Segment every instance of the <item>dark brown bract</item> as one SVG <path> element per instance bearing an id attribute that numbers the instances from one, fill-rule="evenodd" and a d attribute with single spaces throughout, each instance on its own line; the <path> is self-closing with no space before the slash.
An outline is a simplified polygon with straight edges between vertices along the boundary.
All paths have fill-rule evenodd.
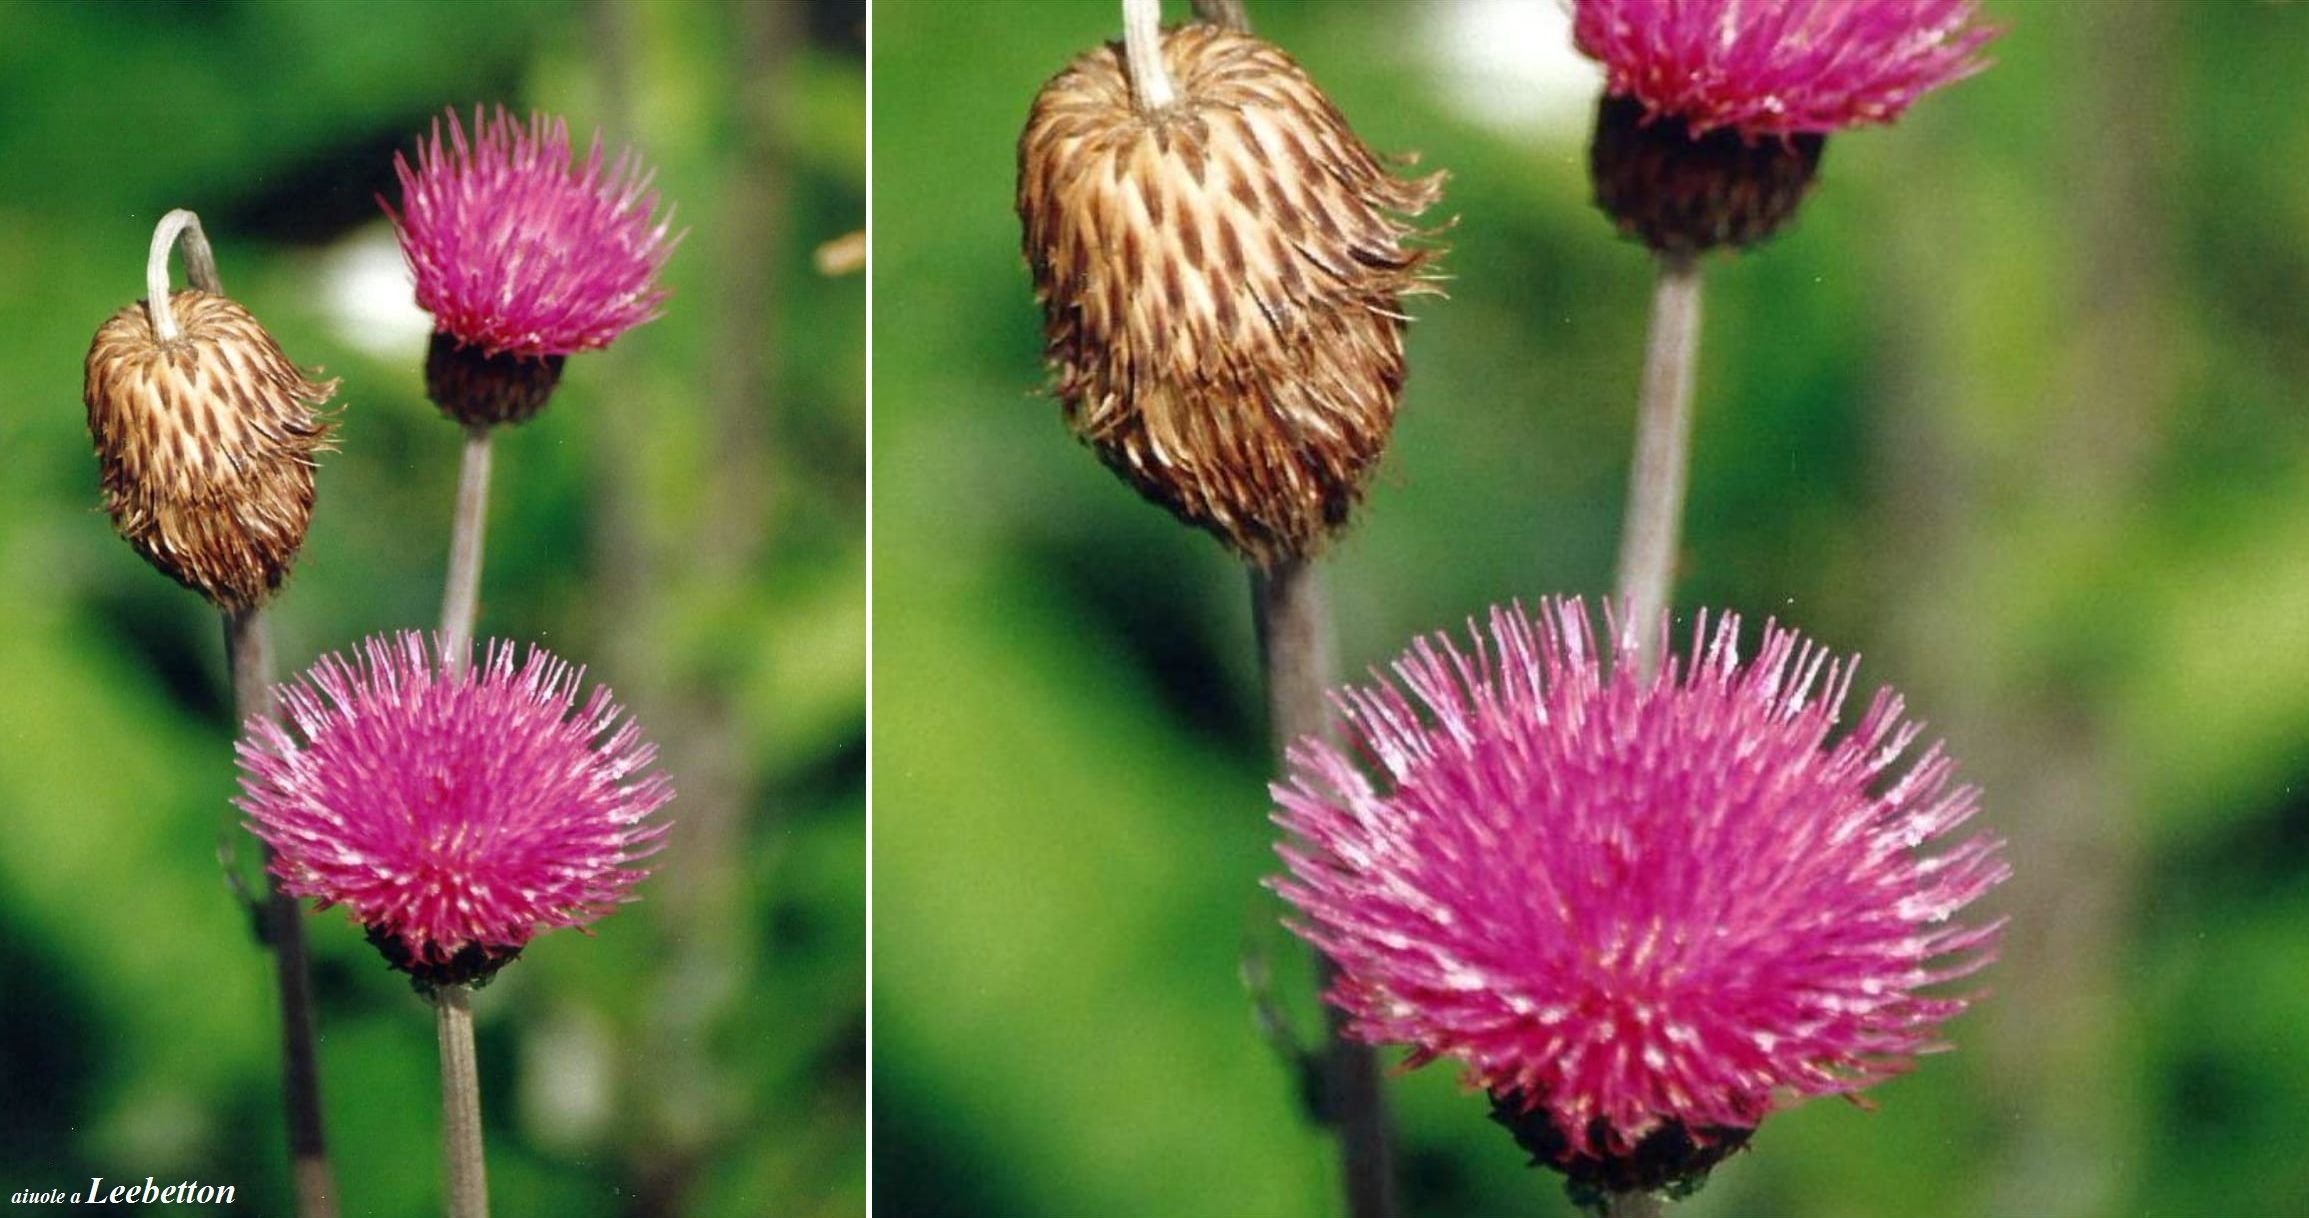
<path id="1" fill-rule="evenodd" d="M 170 297 L 182 333 L 174 341 L 158 342 L 145 304 L 128 305 L 99 328 L 88 355 L 84 396 L 108 509 L 120 534 L 161 571 L 228 611 L 245 611 L 262 604 L 283 581 L 305 534 L 314 501 L 314 454 L 326 446 L 328 426 L 315 411 L 335 393 L 336 381 L 315 382 L 304 375 L 249 312 L 225 297 L 188 289 Z"/>
<path id="2" fill-rule="evenodd" d="M 491 355 L 478 345 L 467 345 L 446 331 L 435 331 L 430 342 L 425 372 L 428 397 L 447 415 L 472 429 L 525 423 L 544 408 L 558 384 L 567 358 L 557 354 L 527 356 L 508 353 Z"/>
<path id="3" fill-rule="evenodd" d="M 1407 221 L 1439 200 L 1444 175 L 1398 179 L 1353 133 L 1335 107 L 1288 54 L 1249 35 L 1204 24 L 1168 31 L 1162 48 L 1179 100 L 1151 114 L 1136 109 L 1119 44 L 1092 51 L 1051 81 L 1037 98 L 1021 141 L 1018 203 L 1060 399 L 1075 431 L 1141 492 L 1263 566 L 1310 554 L 1348 518 L 1389 435 L 1405 375 L 1400 296 L 1434 290 L 1420 273 L 1436 251 L 1412 243 L 1419 234 Z"/>
<path id="4" fill-rule="evenodd" d="M 1727 126 L 1696 135 L 1684 120 L 1673 116 L 1648 117 L 1641 102 L 1629 97 L 1606 96 L 1601 102 L 1589 158 L 1596 203 L 1623 234 L 1640 240 L 1657 253 L 1688 257 L 1722 247 L 1746 248 L 1766 240 L 1793 219 L 1813 184 L 1823 154 L 1825 137 L 1818 134 L 1752 137 Z"/>

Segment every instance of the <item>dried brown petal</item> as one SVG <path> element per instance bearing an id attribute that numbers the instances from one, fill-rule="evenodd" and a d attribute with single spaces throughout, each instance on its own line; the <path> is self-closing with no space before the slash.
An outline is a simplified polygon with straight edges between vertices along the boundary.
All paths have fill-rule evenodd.
<path id="1" fill-rule="evenodd" d="M 337 381 L 315 382 L 304 375 L 249 312 L 228 298 L 188 289 L 169 297 L 182 332 L 175 340 L 158 341 L 144 303 L 128 305 L 98 329 L 87 359 L 84 397 L 109 511 L 120 534 L 155 567 L 229 612 L 259 606 L 279 587 L 304 538 L 314 500 L 314 454 L 326 446 L 328 426 L 315 412 L 336 390 Z"/>
<path id="2" fill-rule="evenodd" d="M 1439 200 L 1444 174 L 1401 180 L 1354 135 L 1336 108 L 1287 53 L 1247 34 L 1200 23 L 1166 32 L 1162 48 L 1179 100 L 1151 114 L 1136 109 L 1119 44 L 1083 56 L 1043 88 L 1021 139 L 1018 202 L 1059 396 L 1074 430 L 1141 492 L 1263 566 L 1312 553 L 1350 514 L 1390 432 L 1405 373 L 1400 296 L 1434 290 L 1420 273 L 1436 252 L 1410 243 L 1420 233 L 1405 221 Z"/>

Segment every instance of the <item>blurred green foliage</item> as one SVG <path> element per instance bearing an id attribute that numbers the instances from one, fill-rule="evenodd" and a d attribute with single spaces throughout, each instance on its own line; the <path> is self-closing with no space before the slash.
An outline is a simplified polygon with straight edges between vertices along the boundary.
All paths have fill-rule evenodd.
<path id="1" fill-rule="evenodd" d="M 1990 0 L 1997 63 L 1886 128 L 1831 139 L 1821 184 L 1796 226 L 1759 252 L 1711 264 L 1688 538 L 1678 602 L 1788 620 L 1902 689 L 1980 784 L 2018 872 L 1994 902 L 2015 923 L 1985 1000 L 1913 1074 L 1873 1090 L 1874 1112 L 1826 1101 L 1777 1116 L 1683 1213 L 1707 1214 L 2296 1213 L 2309 1210 L 2309 1172 L 2294 1136 L 2309 1113 L 2309 619 L 2309 126 L 2309 5 L 2061 4 Z M 1338 1212 L 1330 1151 L 1256 1027 L 1238 963 L 1267 956 L 1303 1028 L 1314 1026 L 1304 958 L 1274 931 L 1265 747 L 1243 573 L 1213 544 L 1145 504 L 1070 439 L 1040 384 L 1038 323 L 1011 205 L 1017 133 L 1041 82 L 1120 27 L 1114 0 L 882 1 L 875 6 L 875 1145 L 878 1206 L 901 1215 L 1306 1215 Z M 1452 99 L 1539 88 L 1483 65 L 1545 59 L 1535 0 L 1250 4 L 1255 26 L 1304 62 L 1369 142 L 1450 170 L 1449 300 L 1418 302 L 1401 425 L 1361 520 L 1330 562 L 1344 669 L 1355 674 L 1501 600 L 1607 589 L 1629 449 L 1650 271 L 1587 205 L 1583 109 L 1490 123 Z M 1567 1213 L 1553 1178 L 1533 1173 L 1444 1065 L 1394 1080 L 1410 1214 Z"/>
<path id="2" fill-rule="evenodd" d="M 150 227 L 171 206 L 201 213 L 227 289 L 262 318 L 294 359 L 342 378 L 339 450 L 322 460 L 317 514 L 298 572 L 271 612 L 283 677 L 371 633 L 436 623 L 460 435 L 422 395 L 423 333 L 349 315 L 343 300 L 392 241 L 375 198 L 397 193 L 391 162 L 447 107 L 543 108 L 642 152 L 686 236 L 669 266 L 667 314 L 601 354 L 576 357 L 549 412 L 500 438 L 481 633 L 547 645 L 611 686 L 657 742 L 678 790 L 673 838 L 637 903 L 584 934 L 547 935 L 476 1000 L 492 1182 L 500 1214 L 856 1214 L 864 1211 L 864 281 L 813 271 L 812 249 L 865 224 L 864 6 L 854 2 L 327 4 L 284 0 L 70 4 L 4 0 L 0 24 L 0 376 L 10 404 L 0 415 L 0 1085 L 0 1192 L 154 1176 L 237 1186 L 241 1213 L 288 1214 L 271 971 L 219 873 L 220 837 L 253 869 L 253 845 L 238 828 L 218 621 L 110 534 L 79 400 L 82 360 L 97 323 L 139 295 Z M 339 913 L 312 917 L 326 1106 L 345 1214 L 400 1216 L 438 1207 L 438 1082 L 430 1013 Z"/>

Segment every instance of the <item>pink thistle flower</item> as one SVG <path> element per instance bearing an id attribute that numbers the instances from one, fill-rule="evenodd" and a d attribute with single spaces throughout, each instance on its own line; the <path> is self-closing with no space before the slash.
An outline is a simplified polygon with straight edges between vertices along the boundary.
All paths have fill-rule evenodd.
<path id="1" fill-rule="evenodd" d="M 278 690 L 295 735 L 268 718 L 252 720 L 239 748 L 243 793 L 237 804 L 251 817 L 250 828 L 277 852 L 272 868 L 290 894 L 344 906 L 394 964 L 422 980 L 446 985 L 487 976 L 545 928 L 586 925 L 629 899 L 647 870 L 631 865 L 658 849 L 666 823 L 644 821 L 673 796 L 669 780 L 649 769 L 656 753 L 603 687 L 577 705 L 582 672 L 532 646 L 517 667 L 511 643 L 493 644 L 480 666 L 451 671 L 413 634 L 368 639 L 356 657 L 324 656 L 301 681 Z"/>
<path id="2" fill-rule="evenodd" d="M 1641 678 L 1625 647 L 1606 672 L 1582 602 L 1543 601 L 1536 619 L 1498 608 L 1470 654 L 1443 638 L 1421 641 L 1393 665 L 1394 677 L 1334 697 L 1371 775 L 1338 749 L 1311 738 L 1291 750 L 1289 779 L 1273 788 L 1288 874 L 1271 882 L 1300 915 L 1293 929 L 1330 956 L 1341 972 L 1327 999 L 1347 1013 L 1357 1039 L 1410 1045 L 1409 1066 L 1455 1057 L 1535 1157 L 1612 1191 L 1669 1186 L 1730 1153 L 1771 1110 L 1804 1097 L 1854 1092 L 1911 1066 L 1970 998 L 1929 992 L 1990 962 L 2003 922 L 1965 926 L 1954 917 L 2009 873 L 1993 836 L 1948 839 L 1979 807 L 1975 788 L 1950 785 L 1953 764 L 1936 745 L 1896 772 L 1920 731 L 1894 693 L 1880 690 L 1853 731 L 1829 740 L 1854 670 L 1792 632 L 1768 623 L 1759 655 L 1742 663 L 1731 613 L 1694 627 L 1694 662 L 1667 661 L 1658 679 Z"/>
<path id="3" fill-rule="evenodd" d="M 573 165 L 566 121 L 535 114 L 523 127 L 501 107 L 486 117 L 477 107 L 471 141 L 452 110 L 445 145 L 438 120 L 428 142 L 420 141 L 416 168 L 396 153 L 404 210 L 383 202 L 416 278 L 417 302 L 435 317 L 436 329 L 487 354 L 537 358 L 601 349 L 625 331 L 659 316 L 665 296 L 657 276 L 679 238 L 669 234 L 669 221 L 656 221 L 657 196 L 632 149 L 607 162 L 598 132 L 583 165 Z"/>
<path id="4" fill-rule="evenodd" d="M 1693 136 L 1728 127 L 1749 138 L 1828 133 L 1864 124 L 1890 122 L 1922 95 L 1982 69 L 1978 51 L 1999 32 L 1977 23 L 1976 0 L 1577 0 L 1573 33 L 1577 49 L 1605 66 L 1608 94 L 1639 99 L 1649 117 L 1682 119 Z"/>

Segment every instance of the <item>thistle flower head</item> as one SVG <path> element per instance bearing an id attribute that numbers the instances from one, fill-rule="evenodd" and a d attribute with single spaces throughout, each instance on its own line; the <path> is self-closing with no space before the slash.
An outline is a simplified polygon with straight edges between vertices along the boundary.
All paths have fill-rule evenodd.
<path id="1" fill-rule="evenodd" d="M 674 244 L 668 221 L 653 219 L 658 200 L 634 150 L 607 161 L 598 133 L 583 164 L 573 164 L 567 122 L 537 113 L 523 126 L 501 107 L 486 116 L 477 108 L 471 138 L 452 110 L 445 142 L 439 121 L 419 148 L 417 166 L 398 153 L 394 161 L 402 189 L 402 211 L 385 204 L 416 279 L 417 303 L 435 316 L 436 328 L 489 354 L 564 355 L 605 347 L 623 332 L 660 315 L 665 294 L 656 279 Z"/>
<path id="2" fill-rule="evenodd" d="M 633 864 L 656 850 L 666 823 L 646 819 L 673 795 L 666 777 L 649 769 L 656 753 L 603 687 L 577 702 L 582 673 L 535 647 L 516 665 L 511 644 L 492 644 L 483 664 L 451 669 L 414 634 L 369 639 L 356 656 L 328 656 L 279 694 L 294 733 L 267 719 L 253 719 L 239 748 L 243 790 L 240 802 L 254 832 L 278 852 L 272 868 L 290 894 L 346 907 L 393 963 L 423 980 L 447 985 L 487 976 L 543 929 L 588 924 L 626 900 L 647 871 Z"/>
<path id="3" fill-rule="evenodd" d="M 1576 0 L 1575 44 L 1607 70 L 1590 161 L 1598 205 L 1620 230 L 1662 254 L 1686 257 L 1724 246 L 1749 247 L 1776 233 L 1794 217 L 1814 182 L 1828 133 L 1866 123 L 1891 121 L 1920 95 L 1984 67 L 1976 53 L 1996 32 L 1976 23 L 1974 0 Z"/>
<path id="4" fill-rule="evenodd" d="M 156 568 L 229 612 L 245 611 L 266 602 L 286 577 L 306 534 L 314 502 L 314 457 L 327 446 L 328 425 L 317 412 L 336 391 L 337 381 L 314 381 L 297 368 L 253 315 L 229 298 L 190 288 L 168 296 L 180 333 L 162 341 L 143 302 L 124 307 L 98 329 L 86 359 L 84 398 L 106 504 L 118 532 Z"/>
<path id="5" fill-rule="evenodd" d="M 1979 23 L 1975 0 L 1576 0 L 1574 44 L 1606 69 L 1608 93 L 1638 99 L 1648 119 L 1677 118 L 1694 137 L 1725 127 L 1749 138 L 1829 133 L 1865 124 L 1891 122 L 1921 95 L 1982 69 L 1978 53 L 1997 31 Z"/>
<path id="6" fill-rule="evenodd" d="M 1405 375 L 1400 296 L 1431 289 L 1420 273 L 1434 252 L 1416 246 L 1407 220 L 1438 200 L 1443 176 L 1399 179 L 1356 137 L 1336 108 L 1290 55 L 1252 35 L 1199 23 L 1165 32 L 1161 52 L 1178 97 L 1151 112 L 1136 105 L 1119 44 L 1088 53 L 1045 85 L 1020 141 L 1017 207 L 1045 321 L 1047 355 L 1069 423 L 1111 468 L 1188 524 L 1208 530 L 1252 561 L 1267 565 L 1311 553 L 1348 518 L 1389 435 Z"/>
<path id="7" fill-rule="evenodd" d="M 568 354 L 604 348 L 624 332 L 660 315 L 666 294 L 657 279 L 677 240 L 668 221 L 654 218 L 658 201 L 636 153 L 629 149 L 608 161 L 598 133 L 584 162 L 574 164 L 566 121 L 537 114 L 524 126 L 501 108 L 487 115 L 477 108 L 470 137 L 453 111 L 419 144 L 417 165 L 396 154 L 403 209 L 384 203 L 416 279 L 417 303 L 434 315 L 436 331 L 427 371 L 429 394 L 451 415 L 475 427 L 524 421 L 544 406 Z"/>
<path id="8" fill-rule="evenodd" d="M 1854 670 L 1788 630 L 1767 625 L 1759 655 L 1741 661 L 1734 615 L 1695 628 L 1693 658 L 1643 679 L 1627 650 L 1606 666 L 1580 602 L 1543 602 L 1536 619 L 1502 608 L 1467 651 L 1444 639 L 1421 642 L 1394 664 L 1394 679 L 1340 692 L 1336 701 L 1372 773 L 1322 741 L 1302 741 L 1276 794 L 1288 873 L 1273 884 L 1297 910 L 1296 930 L 1336 961 L 1341 976 L 1327 998 L 1350 1015 L 1355 1037 L 1410 1046 L 1412 1064 L 1455 1057 L 1536 1157 L 1587 1183 L 1615 1189 L 1660 1188 L 1709 1166 L 1776 1107 L 1806 1096 L 1853 1092 L 1909 1067 L 1969 999 L 1937 990 L 1989 961 L 2002 923 L 1964 924 L 1956 916 L 2008 873 L 1994 837 L 1955 834 L 1978 808 L 1975 789 L 1950 784 L 1952 765 L 1936 745 L 1902 766 L 1920 731 L 1890 691 L 1879 692 L 1851 732 L 1830 738 Z"/>

